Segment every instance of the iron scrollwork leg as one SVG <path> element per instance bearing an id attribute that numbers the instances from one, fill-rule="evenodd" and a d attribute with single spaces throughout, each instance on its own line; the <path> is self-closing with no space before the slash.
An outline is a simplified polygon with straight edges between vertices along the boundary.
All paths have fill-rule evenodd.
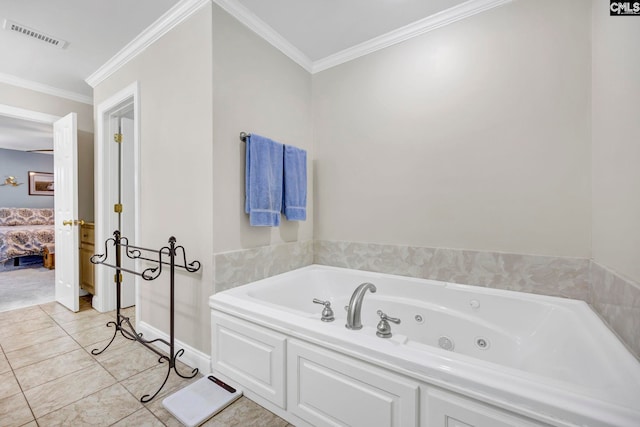
<path id="1" fill-rule="evenodd" d="M 106 327 L 114 327 L 114 333 L 106 346 L 101 351 L 96 348 L 91 351 L 94 356 L 102 353 L 113 343 L 118 332 L 126 339 L 139 342 L 159 356 L 158 363 L 167 363 L 167 371 L 161 386 L 152 394 L 145 394 L 140 398 L 140 402 L 147 403 L 154 399 L 166 385 L 172 368 L 179 377 L 186 379 L 194 378 L 199 372 L 198 368 L 193 369 L 190 374 L 183 375 L 177 368 L 177 358 L 184 354 L 184 349 L 180 349 L 174 353 L 174 317 L 175 267 L 179 267 L 189 272 L 199 271 L 201 265 L 199 261 L 187 262 L 185 251 L 182 246 L 177 246 L 175 237 L 170 237 L 168 246 L 155 250 L 130 245 L 127 238 L 121 236 L 120 232 L 116 230 L 113 238 L 105 240 L 105 253 L 91 256 L 91 263 L 100 264 L 116 269 L 116 320 L 107 323 Z M 129 318 L 121 315 L 121 294 L 122 272 L 134 274 L 148 281 L 154 280 L 162 273 L 162 264 L 170 266 L 170 325 L 169 342 L 159 338 L 151 340 L 144 339 L 142 333 L 138 333 L 130 322 Z M 155 265 L 139 272 L 123 267 L 121 257 L 121 248 L 125 248 L 125 255 L 130 259 L 148 261 Z M 106 262 L 111 242 L 115 250 L 116 262 L 114 266 Z M 169 355 L 167 356 L 151 345 L 157 342 L 163 343 L 169 347 Z M 146 253 L 154 253 L 158 259 L 152 258 Z M 176 263 L 176 256 L 181 253 L 181 259 Z M 163 255 L 169 257 L 169 262 L 163 259 Z"/>

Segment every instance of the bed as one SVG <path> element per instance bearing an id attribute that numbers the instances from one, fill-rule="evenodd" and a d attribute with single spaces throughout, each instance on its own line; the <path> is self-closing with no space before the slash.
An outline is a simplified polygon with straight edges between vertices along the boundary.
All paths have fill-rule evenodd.
<path id="1" fill-rule="evenodd" d="M 54 218 L 54 209 L 50 208 L 0 208 L 0 263 L 20 257 L 34 255 L 42 255 L 44 249 L 46 245 L 54 244 L 55 239 Z"/>

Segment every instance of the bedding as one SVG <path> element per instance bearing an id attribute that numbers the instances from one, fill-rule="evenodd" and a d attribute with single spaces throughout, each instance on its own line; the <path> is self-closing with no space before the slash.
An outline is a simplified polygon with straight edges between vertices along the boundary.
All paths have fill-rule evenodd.
<path id="1" fill-rule="evenodd" d="M 41 255 L 45 245 L 54 243 L 55 239 L 54 218 L 53 209 L 9 208 L 0 208 L 0 263 L 17 257 L 33 255 Z"/>

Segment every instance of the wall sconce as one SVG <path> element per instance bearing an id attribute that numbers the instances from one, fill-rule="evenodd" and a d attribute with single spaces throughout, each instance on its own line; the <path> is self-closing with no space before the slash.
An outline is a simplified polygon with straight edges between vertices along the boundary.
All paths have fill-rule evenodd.
<path id="1" fill-rule="evenodd" d="M 13 176 L 9 176 L 5 179 L 4 183 L 0 184 L 0 186 L 5 186 L 10 185 L 15 187 L 24 184 L 22 183 L 18 183 L 16 178 Z"/>

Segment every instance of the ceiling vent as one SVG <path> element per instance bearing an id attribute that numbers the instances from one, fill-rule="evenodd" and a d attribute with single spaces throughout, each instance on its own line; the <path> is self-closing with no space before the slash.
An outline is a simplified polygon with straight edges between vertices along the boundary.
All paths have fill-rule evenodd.
<path id="1" fill-rule="evenodd" d="M 63 49 L 68 46 L 68 42 L 63 40 L 43 33 L 20 24 L 16 22 L 5 19 L 3 27 L 6 30 L 16 32 L 34 39 L 38 40 L 51 46 L 56 47 Z"/>

